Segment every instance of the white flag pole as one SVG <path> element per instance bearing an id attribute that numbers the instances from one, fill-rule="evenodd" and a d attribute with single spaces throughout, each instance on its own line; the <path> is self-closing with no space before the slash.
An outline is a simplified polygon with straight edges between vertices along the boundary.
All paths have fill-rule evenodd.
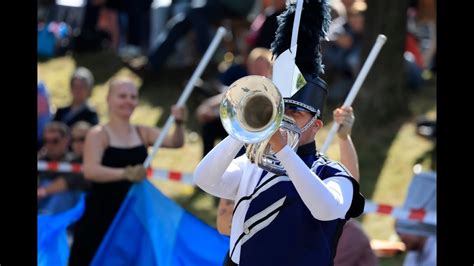
<path id="1" fill-rule="evenodd" d="M 212 56 L 215 52 L 226 31 L 225 27 L 219 27 L 216 34 L 208 48 L 199 64 L 193 74 L 191 78 L 188 82 L 176 105 L 179 106 L 183 106 L 189 97 L 194 88 L 194 86 L 197 80 L 202 74 L 205 68 L 208 64 Z M 149 154 L 144 163 L 144 167 L 147 168 L 150 166 L 152 160 L 158 151 L 164 140 L 168 132 L 175 120 L 174 116 L 171 114 L 165 124 L 158 138 L 153 146 L 152 152 Z"/>
<path id="2" fill-rule="evenodd" d="M 373 47 L 369 54 L 367 59 L 363 66 L 350 91 L 343 104 L 343 107 L 347 107 L 351 106 L 356 96 L 360 89 L 362 84 L 366 77 L 376 58 L 382 47 L 386 43 L 387 38 L 384 34 L 379 34 Z M 331 143 L 339 128 L 340 124 L 334 122 L 322 147 L 319 152 L 325 154 Z"/>

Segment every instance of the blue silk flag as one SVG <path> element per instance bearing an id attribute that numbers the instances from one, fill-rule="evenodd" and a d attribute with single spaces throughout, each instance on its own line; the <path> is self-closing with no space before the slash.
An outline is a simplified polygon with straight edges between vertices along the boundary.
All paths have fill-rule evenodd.
<path id="1" fill-rule="evenodd" d="M 69 249 L 66 230 L 68 226 L 80 218 L 84 210 L 84 194 L 75 207 L 67 211 L 55 214 L 40 214 L 37 218 L 37 258 L 38 266 L 63 265 L 67 265 L 69 254 Z"/>
<path id="2" fill-rule="evenodd" d="M 163 194 L 147 180 L 133 185 L 103 240 L 92 262 L 92 266 L 145 265 L 150 266 L 207 265 L 222 265 L 227 254 L 229 245 L 229 237 L 221 235 L 213 228 L 202 222 Z"/>

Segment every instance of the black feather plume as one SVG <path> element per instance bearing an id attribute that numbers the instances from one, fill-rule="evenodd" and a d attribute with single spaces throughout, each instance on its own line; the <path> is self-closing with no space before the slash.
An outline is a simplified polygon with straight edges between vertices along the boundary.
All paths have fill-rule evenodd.
<path id="1" fill-rule="evenodd" d="M 297 53 L 296 58 L 296 64 L 300 70 L 304 75 L 309 74 L 313 76 L 318 76 L 323 73 L 322 56 L 320 50 L 320 41 L 326 37 L 331 21 L 330 12 L 330 8 L 328 4 L 328 0 L 304 0 L 299 28 Z M 271 45 L 271 49 L 274 55 L 278 56 L 286 50 L 290 48 L 292 30 L 296 8 L 296 3 L 291 3 L 283 13 L 278 16 L 278 28 L 275 34 L 275 40 Z"/>

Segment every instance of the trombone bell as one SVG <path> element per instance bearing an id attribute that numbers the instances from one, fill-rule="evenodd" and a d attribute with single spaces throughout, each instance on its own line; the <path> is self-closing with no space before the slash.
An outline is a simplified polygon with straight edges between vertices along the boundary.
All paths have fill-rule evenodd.
<path id="1" fill-rule="evenodd" d="M 284 104 L 282 96 L 277 88 L 270 79 L 261 76 L 251 75 L 239 79 L 230 85 L 224 96 L 220 106 L 220 115 L 221 121 L 226 131 L 234 137 L 246 143 L 256 143 L 271 137 L 280 126 L 284 113 Z"/>

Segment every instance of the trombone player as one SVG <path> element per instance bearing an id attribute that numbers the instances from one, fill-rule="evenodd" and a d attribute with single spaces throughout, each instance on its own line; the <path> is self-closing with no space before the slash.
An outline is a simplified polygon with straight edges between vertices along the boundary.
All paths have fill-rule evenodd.
<path id="1" fill-rule="evenodd" d="M 272 49 L 276 58 L 272 81 L 262 77 L 250 76 L 242 78 L 230 86 L 221 105 L 221 119 L 229 135 L 204 157 L 195 170 L 194 181 L 203 190 L 215 196 L 235 201 L 231 231 L 229 253 L 224 265 L 332 265 L 339 236 L 346 221 L 361 214 L 364 207 L 364 198 L 359 192 L 359 184 L 340 163 L 330 160 L 317 152 L 314 138 L 323 124 L 321 120 L 327 93 L 327 85 L 319 76 L 322 72 L 320 46 L 320 40 L 325 37 L 330 20 L 327 0 L 300 0 L 305 3 L 290 4 L 281 16 Z M 237 158 L 233 159 L 244 144 L 248 152 Z M 299 37 L 289 36 L 294 23 Z M 301 14 L 301 24 L 292 21 Z M 298 47 L 289 43 L 294 41 L 298 39 Z M 292 73 L 302 73 L 294 79 Z M 255 138 L 259 133 L 263 139 Z M 257 87 L 265 88 L 258 91 Z"/>

